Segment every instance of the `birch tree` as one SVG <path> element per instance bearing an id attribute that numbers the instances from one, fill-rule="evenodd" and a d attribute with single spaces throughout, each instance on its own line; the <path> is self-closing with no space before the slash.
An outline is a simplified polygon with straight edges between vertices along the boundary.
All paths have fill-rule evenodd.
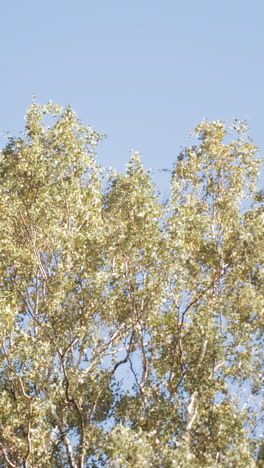
<path id="1" fill-rule="evenodd" d="M 262 467 L 264 450 L 261 440 L 261 394 L 264 288 L 264 195 L 257 185 L 261 160 L 243 122 L 235 121 L 229 129 L 223 121 L 203 122 L 194 130 L 199 142 L 183 151 L 178 157 L 171 175 L 171 196 L 167 203 L 161 203 L 149 173 L 144 169 L 139 153 L 132 154 L 125 174 L 106 171 L 97 163 L 95 151 L 101 136 L 89 127 L 84 127 L 71 107 L 62 108 L 51 103 L 44 106 L 34 102 L 27 113 L 25 129 L 21 137 L 10 138 L 0 155 L 0 281 L 1 285 L 0 306 L 0 466 L 17 468 L 152 467 Z"/>

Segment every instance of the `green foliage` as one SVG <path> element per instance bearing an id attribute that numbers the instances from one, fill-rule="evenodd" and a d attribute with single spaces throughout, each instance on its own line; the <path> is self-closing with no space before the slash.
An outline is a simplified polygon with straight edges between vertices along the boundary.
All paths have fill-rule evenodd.
<path id="1" fill-rule="evenodd" d="M 64 109 L 52 104 L 41 106 L 34 102 L 27 115 L 24 137 L 10 139 L 0 156 L 0 309 L 0 466 L 36 468 L 119 467 L 261 467 L 263 462 L 263 445 L 260 439 L 261 410 L 260 406 L 264 295 L 264 225 L 262 192 L 255 189 L 260 166 L 256 148 L 247 136 L 245 124 L 238 121 L 229 129 L 221 122 L 202 122 L 195 131 L 201 141 L 180 154 L 173 170 L 171 182 L 171 199 L 165 206 L 159 201 L 152 182 L 137 153 L 132 155 L 125 174 L 111 173 L 105 185 L 105 171 L 96 163 L 95 148 L 101 136 L 88 127 L 83 127 L 70 106 Z"/>

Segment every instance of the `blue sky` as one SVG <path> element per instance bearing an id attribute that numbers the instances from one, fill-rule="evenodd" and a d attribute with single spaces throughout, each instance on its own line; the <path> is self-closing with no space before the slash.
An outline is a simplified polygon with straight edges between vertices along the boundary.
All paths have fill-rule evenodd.
<path id="1" fill-rule="evenodd" d="M 181 147 L 188 144 L 188 134 L 204 118 L 212 120 L 221 119 L 228 121 L 235 117 L 247 120 L 255 142 L 263 151 L 264 67 L 263 53 L 264 47 L 264 0 L 223 0 L 219 2 L 206 0 L 145 0 L 131 2 L 118 0 L 48 0 L 41 2 L 33 0 L 2 2 L 0 35 L 1 53 L 1 92 L 0 131 L 8 130 L 13 134 L 23 129 L 23 117 L 35 94 L 41 104 L 51 100 L 59 104 L 71 104 L 84 123 L 91 124 L 95 130 L 109 135 L 99 150 L 99 161 L 104 165 L 123 169 L 132 149 L 140 151 L 146 167 L 153 168 L 155 180 L 159 180 L 159 169 L 172 166 Z"/>

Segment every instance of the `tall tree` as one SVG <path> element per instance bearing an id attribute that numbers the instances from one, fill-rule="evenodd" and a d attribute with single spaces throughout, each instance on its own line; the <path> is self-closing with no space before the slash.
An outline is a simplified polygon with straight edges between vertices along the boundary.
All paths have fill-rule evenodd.
<path id="1" fill-rule="evenodd" d="M 263 194 L 255 188 L 260 167 L 256 148 L 247 136 L 245 124 L 238 121 L 229 130 L 222 121 L 200 123 L 195 132 L 200 140 L 199 144 L 188 148 L 179 155 L 171 178 L 171 199 L 165 205 L 160 202 L 152 182 L 137 153 L 131 155 L 126 174 L 111 173 L 106 186 L 105 173 L 96 162 L 94 150 L 100 138 L 90 127 L 83 127 L 70 106 L 64 110 L 53 104 L 41 106 L 34 102 L 27 114 L 25 131 L 22 138 L 11 138 L 1 153 L 0 170 L 0 300 L 0 467 L 24 468 L 144 467 L 260 467 L 263 462 L 263 447 L 260 439 L 261 347 L 263 334 L 264 278 L 264 237 Z"/>

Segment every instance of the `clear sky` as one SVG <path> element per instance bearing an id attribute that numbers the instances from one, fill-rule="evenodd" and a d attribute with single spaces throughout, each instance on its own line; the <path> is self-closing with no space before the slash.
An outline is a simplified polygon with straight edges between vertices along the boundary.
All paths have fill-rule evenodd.
<path id="1" fill-rule="evenodd" d="M 264 0 L 224 0 L 220 1 L 204 0 L 93 0 L 47 0 L 43 2 L 34 0 L 10 0 L 1 2 L 1 24 L 0 33 L 1 55 L 1 98 L 0 131 L 8 130 L 13 134 L 23 129 L 25 112 L 32 100 L 32 95 L 36 95 L 39 102 L 44 103 L 51 100 L 59 104 L 71 104 L 83 122 L 92 125 L 96 131 L 106 133 L 108 137 L 99 150 L 99 161 L 104 165 L 123 169 L 132 149 L 140 151 L 146 167 L 153 167 L 155 179 L 159 169 L 172 166 L 181 147 L 188 143 L 188 134 L 204 118 L 212 120 L 222 119 L 228 121 L 235 117 L 247 120 L 255 142 L 263 151 L 264 145 L 263 122 L 264 96 Z"/>

